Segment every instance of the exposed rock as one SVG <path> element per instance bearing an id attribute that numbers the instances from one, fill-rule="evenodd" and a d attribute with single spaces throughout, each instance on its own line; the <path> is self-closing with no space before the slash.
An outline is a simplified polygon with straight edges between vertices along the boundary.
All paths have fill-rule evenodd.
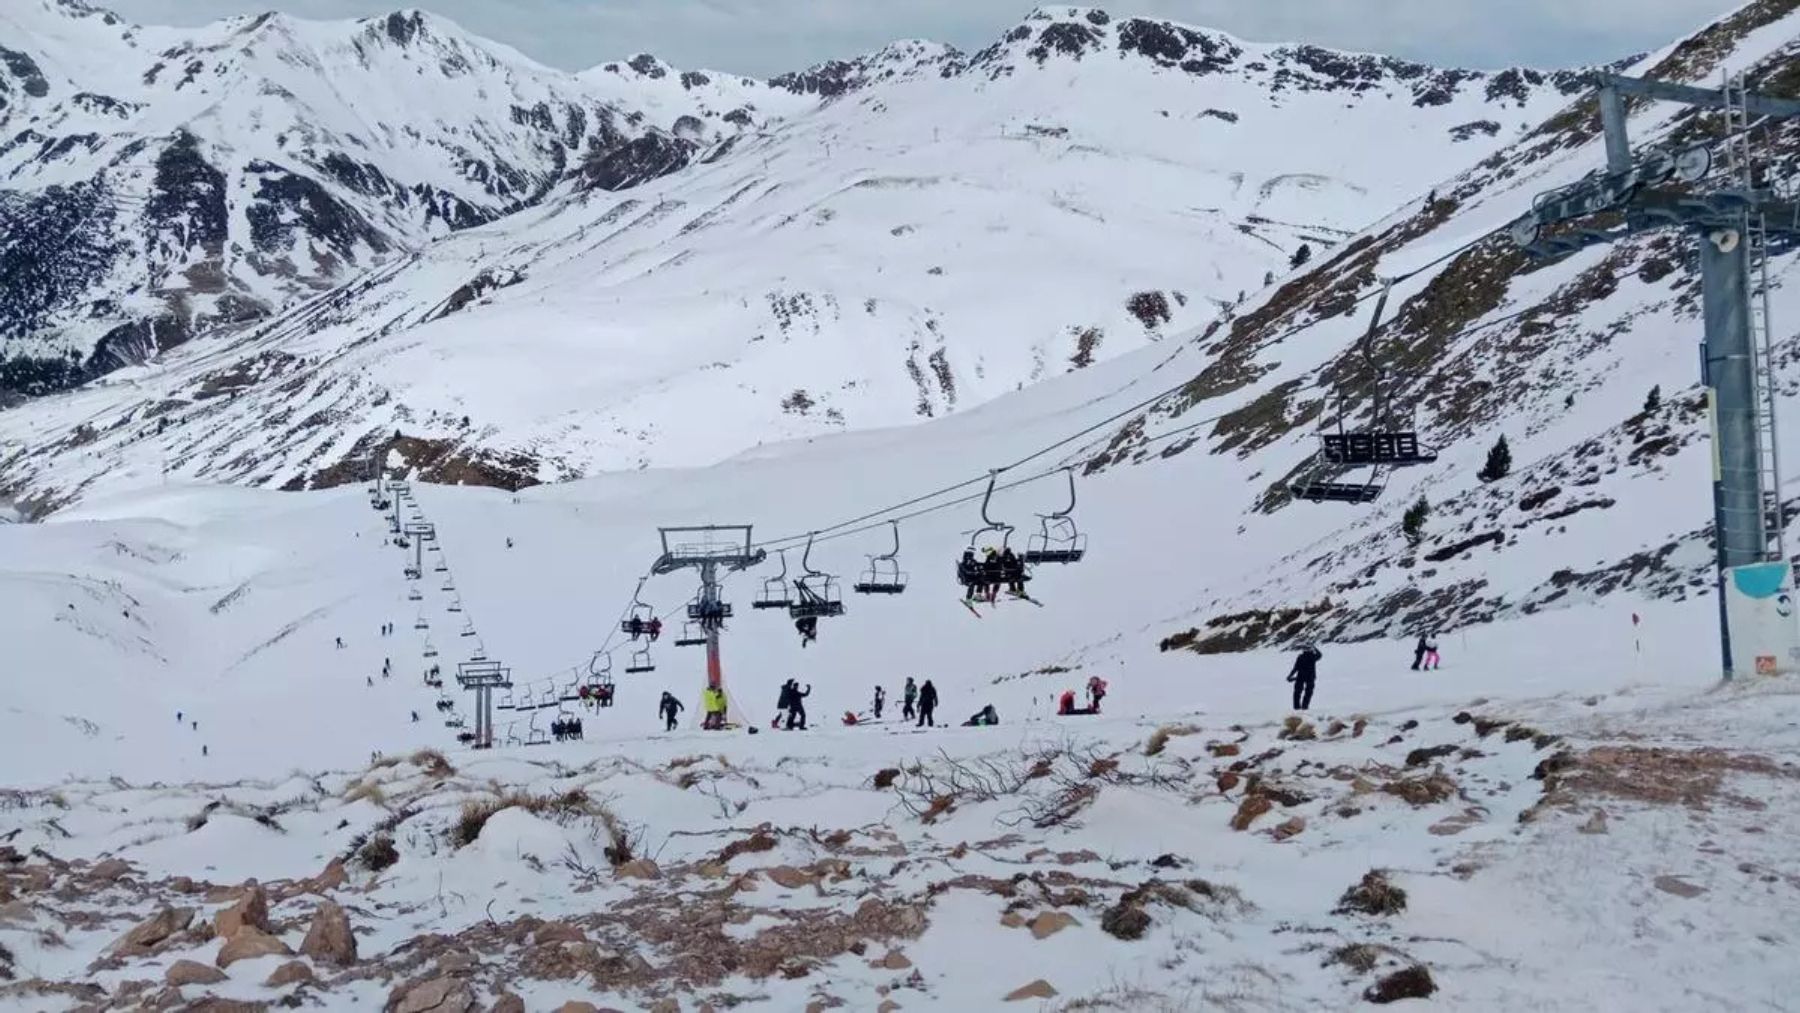
<path id="1" fill-rule="evenodd" d="M 599 1013 L 599 1008 L 594 1004 L 586 1001 L 570 1000 L 557 1007 L 555 1013 Z"/>
<path id="2" fill-rule="evenodd" d="M 783 887 L 789 889 L 796 889 L 815 883 L 817 877 L 807 871 L 784 865 L 770 868 L 763 870 L 767 877 Z"/>
<path id="3" fill-rule="evenodd" d="M 109 947 L 108 951 L 111 955 L 126 957 L 147 955 L 172 935 L 187 928 L 194 918 L 195 910 L 190 908 L 164 908 L 132 929 Z"/>
<path id="4" fill-rule="evenodd" d="M 1271 833 L 1275 840 L 1282 841 L 1297 835 L 1305 830 L 1307 823 L 1303 817 L 1295 816 L 1285 821 L 1274 828 Z"/>
<path id="5" fill-rule="evenodd" d="M 1249 794 L 1244 797 L 1230 822 L 1232 829 L 1240 831 L 1246 830 L 1256 819 L 1273 808 L 1273 803 L 1267 796 L 1260 794 Z"/>
<path id="6" fill-rule="evenodd" d="M 1653 883 L 1658 890 L 1680 897 L 1690 899 L 1704 894 L 1706 889 L 1689 883 L 1676 876 L 1670 875 L 1657 876 Z"/>
<path id="7" fill-rule="evenodd" d="M 894 949 L 888 951 L 881 959 L 870 963 L 873 968 L 899 971 L 909 969 L 914 965 L 900 950 Z"/>
<path id="8" fill-rule="evenodd" d="M 1428 970 L 1424 966 L 1414 965 L 1383 977 L 1364 991 L 1364 998 L 1371 1003 L 1384 1004 L 1410 998 L 1427 998 L 1438 990 Z"/>
<path id="9" fill-rule="evenodd" d="M 649 1013 L 681 1013 L 679 1001 L 672 997 L 664 997 L 652 1003 L 649 1008 Z"/>
<path id="10" fill-rule="evenodd" d="M 513 992 L 504 992 L 490 1009 L 490 1013 L 526 1013 L 526 1007 L 522 998 Z"/>
<path id="11" fill-rule="evenodd" d="M 213 921 L 215 933 L 218 937 L 229 940 L 235 935 L 240 927 L 248 926 L 265 933 L 269 931 L 267 894 L 263 887 L 252 880 L 238 900 L 229 907 L 215 914 Z"/>
<path id="12" fill-rule="evenodd" d="M 1000 922 L 1003 927 L 1014 928 L 1022 927 L 1027 923 L 1021 914 L 1015 911 L 1006 911 L 1001 915 Z"/>
<path id="13" fill-rule="evenodd" d="M 310 965 L 300 960 L 292 960 L 283 964 L 274 971 L 264 983 L 267 987 L 283 987 L 290 984 L 315 981 L 316 977 Z"/>
<path id="14" fill-rule="evenodd" d="M 189 959 L 182 959 L 170 966 L 164 973 L 164 982 L 170 986 L 204 985 L 214 984 L 226 980 L 226 975 L 214 967 Z"/>
<path id="15" fill-rule="evenodd" d="M 1029 922 L 1030 930 L 1034 938 L 1042 940 L 1070 926 L 1079 924 L 1074 917 L 1062 911 L 1042 911 Z"/>
<path id="16" fill-rule="evenodd" d="M 307 881 L 304 892 L 323 893 L 343 886 L 348 881 L 343 859 L 334 858 L 321 873 Z"/>
<path id="17" fill-rule="evenodd" d="M 1337 913 L 1357 912 L 1372 915 L 1386 915 L 1398 913 L 1406 908 L 1407 896 L 1405 889 L 1391 884 L 1383 870 L 1372 870 L 1365 874 L 1359 883 L 1346 890 L 1335 909 Z"/>
<path id="18" fill-rule="evenodd" d="M 617 878 L 626 879 L 634 879 L 653 880 L 661 878 L 661 872 L 655 862 L 647 858 L 640 858 L 620 864 L 614 871 Z"/>
<path id="19" fill-rule="evenodd" d="M 475 1007 L 476 1001 L 469 985 L 455 978 L 439 977 L 412 987 L 406 991 L 393 1009 L 393 1013 L 467 1013 Z"/>
<path id="20" fill-rule="evenodd" d="M 1212 756 L 1221 758 L 1226 757 L 1239 756 L 1241 751 L 1240 746 L 1234 743 L 1216 743 L 1207 747 Z"/>
<path id="21" fill-rule="evenodd" d="M 272 955 L 291 956 L 293 951 L 279 939 L 250 925 L 243 925 L 223 943 L 215 959 L 217 966 L 225 968 L 240 960 Z"/>
<path id="22" fill-rule="evenodd" d="M 132 872 L 130 863 L 118 858 L 109 858 L 97 864 L 87 871 L 91 878 L 111 882 L 116 881 Z"/>
<path id="23" fill-rule="evenodd" d="M 318 961 L 340 965 L 354 964 L 358 957 L 356 940 L 347 915 L 340 905 L 325 899 L 317 905 L 311 924 L 301 946 L 300 952 Z"/>
<path id="24" fill-rule="evenodd" d="M 565 921 L 548 922 L 536 929 L 533 937 L 535 942 L 540 945 L 562 942 L 587 942 L 587 934 L 580 927 Z"/>
<path id="25" fill-rule="evenodd" d="M 266 1003 L 235 1000 L 211 995 L 207 995 L 193 1002 L 181 1007 L 182 1013 L 263 1013 L 269 1008 Z"/>
<path id="26" fill-rule="evenodd" d="M 1054 997 L 1059 994 L 1056 989 L 1043 979 L 1037 979 L 1012 991 L 1005 996 L 1005 1001 L 1011 1002 L 1032 999 L 1046 999 Z"/>

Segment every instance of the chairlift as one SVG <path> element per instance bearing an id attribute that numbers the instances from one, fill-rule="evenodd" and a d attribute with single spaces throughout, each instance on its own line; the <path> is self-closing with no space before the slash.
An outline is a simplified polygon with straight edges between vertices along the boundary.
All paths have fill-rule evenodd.
<path id="1" fill-rule="evenodd" d="M 415 602 L 423 600 L 423 593 L 415 586 L 408 591 L 407 600 Z"/>
<path id="2" fill-rule="evenodd" d="M 655 671 L 655 667 L 648 645 L 633 651 L 631 658 L 624 670 L 626 674 L 643 674 Z"/>
<path id="3" fill-rule="evenodd" d="M 708 641 L 706 633 L 697 623 L 689 622 L 683 622 L 681 633 L 674 639 L 674 645 L 678 647 L 684 647 L 705 646 Z"/>
<path id="4" fill-rule="evenodd" d="M 1086 553 L 1087 536 L 1079 531 L 1072 517 L 1076 504 L 1074 468 L 1067 471 L 1069 487 L 1069 505 L 1064 509 L 1055 513 L 1038 515 L 1041 526 L 1040 532 L 1029 537 L 1023 558 L 1027 566 L 1046 563 L 1065 564 L 1080 562 Z"/>
<path id="5" fill-rule="evenodd" d="M 470 655 L 468 660 L 472 662 L 483 662 L 488 660 L 484 646 L 477 640 L 477 645 Z"/>
<path id="6" fill-rule="evenodd" d="M 447 573 L 449 569 L 446 563 L 441 556 L 433 568 L 434 573 Z"/>
<path id="7" fill-rule="evenodd" d="M 1385 279 L 1360 347 L 1368 371 L 1371 407 L 1367 425 L 1353 430 L 1348 428 L 1349 392 L 1341 379 L 1336 390 L 1339 405 L 1334 431 L 1320 432 L 1320 447 L 1288 489 L 1293 498 L 1313 502 L 1369 503 L 1380 497 L 1392 469 L 1434 463 L 1439 455 L 1420 443 L 1411 410 L 1403 423 L 1393 406 L 1388 371 L 1381 366 L 1376 356 L 1376 339 L 1393 282 Z M 1363 481 L 1346 480 L 1351 472 L 1364 468 L 1370 469 Z"/>
<path id="8" fill-rule="evenodd" d="M 427 639 L 424 645 L 423 652 L 423 657 L 428 659 L 438 657 L 438 652 L 431 642 Z"/>
<path id="9" fill-rule="evenodd" d="M 815 569 L 810 565 L 810 552 L 816 536 L 815 532 L 809 534 L 802 564 L 804 573 L 793 581 L 796 599 L 789 607 L 789 617 L 795 620 L 842 616 L 845 610 L 834 576 Z"/>
<path id="10" fill-rule="evenodd" d="M 531 746 L 550 744 L 550 739 L 548 733 L 536 725 L 537 717 L 534 712 L 529 722 L 527 739 L 524 745 Z"/>
<path id="11" fill-rule="evenodd" d="M 648 577 L 639 580 L 627 618 L 621 622 L 621 632 L 628 633 L 633 641 L 646 634 L 657 619 L 654 608 L 641 600 L 642 588 Z"/>
<path id="12" fill-rule="evenodd" d="M 562 689 L 559 695 L 561 702 L 566 703 L 578 701 L 580 698 L 581 679 L 577 678 L 568 683 L 566 687 Z"/>
<path id="13" fill-rule="evenodd" d="M 516 721 L 508 723 L 504 739 L 504 744 L 508 746 L 518 746 L 524 743 L 515 733 L 516 725 Z"/>
<path id="14" fill-rule="evenodd" d="M 971 534 L 970 541 L 956 567 L 958 585 L 964 587 L 969 598 L 975 598 L 977 590 L 1005 585 L 1023 586 L 1032 577 L 1022 557 L 1013 556 L 1010 565 L 1005 557 L 1010 553 L 1010 537 L 1015 528 L 992 517 L 990 513 L 991 499 L 996 487 L 999 470 L 990 471 L 990 479 L 982 501 L 981 514 L 983 525 Z M 997 553 L 996 558 L 986 559 L 983 552 Z M 998 547 L 993 544 L 994 538 L 983 538 L 990 535 L 998 535 Z"/>
<path id="15" fill-rule="evenodd" d="M 459 632 L 459 637 L 468 638 L 477 636 L 477 632 L 471 620 L 465 619 L 463 627 Z"/>
<path id="16" fill-rule="evenodd" d="M 494 702 L 493 707 L 498 710 L 515 710 L 514 692 L 508 689 L 502 698 Z"/>
<path id="17" fill-rule="evenodd" d="M 414 629 L 423 631 L 429 629 L 429 623 L 425 617 L 421 615 L 416 620 L 413 626 Z"/>
<path id="18" fill-rule="evenodd" d="M 777 550 L 781 561 L 781 572 L 778 576 L 764 579 L 762 589 L 751 604 L 754 609 L 787 609 L 794 603 L 787 578 L 788 569 L 785 557 L 785 549 Z"/>
<path id="19" fill-rule="evenodd" d="M 460 714 L 456 714 L 444 722 L 445 728 L 460 729 L 466 726 L 465 720 Z"/>
<path id="20" fill-rule="evenodd" d="M 908 575 L 899 571 L 897 558 L 900 547 L 897 521 L 890 521 L 893 539 L 893 549 L 887 554 L 869 556 L 869 569 L 865 573 L 862 580 L 852 586 L 855 593 L 890 595 L 904 593 L 908 583 Z"/>
<path id="21" fill-rule="evenodd" d="M 422 576 L 421 570 L 417 567 L 410 565 L 406 565 L 403 570 L 404 577 L 408 580 L 419 580 Z"/>
<path id="22" fill-rule="evenodd" d="M 585 683 L 590 690 L 597 690 L 605 686 L 613 686 L 612 669 L 612 658 L 610 652 L 596 652 L 588 664 L 588 677 Z"/>
<path id="23" fill-rule="evenodd" d="M 464 610 L 459 596 L 453 596 L 451 600 L 446 607 L 447 611 L 454 613 L 460 613 Z"/>

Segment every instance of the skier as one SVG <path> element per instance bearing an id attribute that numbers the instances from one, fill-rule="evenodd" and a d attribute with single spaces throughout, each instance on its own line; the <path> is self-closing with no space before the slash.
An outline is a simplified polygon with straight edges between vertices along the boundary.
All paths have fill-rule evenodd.
<path id="1" fill-rule="evenodd" d="M 1087 685 L 1087 693 L 1089 700 L 1089 708 L 1091 713 L 1098 714 L 1101 709 L 1101 703 L 1107 691 L 1107 682 L 1096 675 L 1089 678 Z"/>
<path id="2" fill-rule="evenodd" d="M 391 658 L 384 658 L 382 673 L 385 678 L 389 676 L 391 672 Z"/>
<path id="3" fill-rule="evenodd" d="M 644 621 L 640 617 L 634 616 L 628 620 L 627 627 L 627 631 L 633 641 L 643 635 L 645 627 Z"/>
<path id="4" fill-rule="evenodd" d="M 876 720 L 880 720 L 885 702 L 885 689 L 879 685 L 875 687 L 873 703 L 873 715 Z"/>
<path id="5" fill-rule="evenodd" d="M 345 646 L 343 639 L 340 637 L 335 638 L 336 649 L 343 649 Z"/>
<path id="6" fill-rule="evenodd" d="M 663 626 L 662 619 L 653 617 L 648 623 L 645 628 L 649 636 L 649 640 L 653 643 L 659 638 Z"/>
<path id="7" fill-rule="evenodd" d="M 984 582 L 982 596 L 990 605 L 996 601 L 1000 588 L 1001 564 L 997 550 L 990 547 L 986 549 L 982 566 Z"/>
<path id="8" fill-rule="evenodd" d="M 665 719 L 665 731 L 672 731 L 676 729 L 678 713 L 684 709 L 684 705 L 671 693 L 664 690 L 659 706 L 659 713 Z"/>
<path id="9" fill-rule="evenodd" d="M 917 698 L 918 690 L 913 677 L 907 677 L 903 691 L 903 710 L 902 714 L 903 720 L 913 720 L 916 716 L 915 702 Z"/>
<path id="10" fill-rule="evenodd" d="M 976 597 L 981 584 L 980 567 L 975 555 L 975 550 L 971 547 L 966 548 L 957 567 L 958 579 L 965 586 L 966 592 L 965 601 L 973 601 Z"/>
<path id="11" fill-rule="evenodd" d="M 203 757 L 208 756 L 209 752 L 208 746 L 203 744 L 202 749 L 202 753 Z"/>
<path id="12" fill-rule="evenodd" d="M 779 727 L 784 718 L 788 719 L 789 727 L 792 728 L 791 712 L 794 705 L 795 681 L 791 678 L 782 684 L 778 692 L 777 715 L 775 719 L 775 727 Z"/>
<path id="13" fill-rule="evenodd" d="M 366 683 L 369 687 L 372 687 L 373 683 L 372 677 L 366 675 L 365 679 Z"/>
<path id="14" fill-rule="evenodd" d="M 506 548 L 510 549 L 514 547 L 514 543 L 512 537 L 507 537 L 505 541 Z"/>
<path id="15" fill-rule="evenodd" d="M 1024 582 L 1024 569 L 1022 561 L 1008 545 L 999 556 L 1000 573 L 1006 581 L 1008 593 L 1021 598 L 1025 595 Z"/>
<path id="16" fill-rule="evenodd" d="M 1416 641 L 1413 661 L 1411 667 L 1412 671 L 1419 671 L 1424 663 L 1430 648 L 1427 634 L 1421 633 Z"/>
<path id="17" fill-rule="evenodd" d="M 191 721 L 191 729 L 197 731 L 197 720 Z"/>
<path id="18" fill-rule="evenodd" d="M 717 687 L 708 687 L 702 694 L 704 716 L 702 728 L 708 730 L 723 730 L 725 723 L 727 706 L 725 695 L 722 689 Z"/>
<path id="19" fill-rule="evenodd" d="M 918 706 L 918 726 L 923 727 L 929 725 L 935 728 L 934 711 L 938 701 L 938 693 L 931 680 L 927 678 L 919 691 Z"/>
<path id="20" fill-rule="evenodd" d="M 1315 686 L 1317 662 L 1322 658 L 1322 653 L 1311 642 L 1303 645 L 1286 680 L 1294 684 L 1293 695 L 1293 707 L 1297 710 L 1305 710 L 1309 709 Z"/>
<path id="21" fill-rule="evenodd" d="M 799 730 L 806 730 L 807 720 L 804 702 L 804 698 L 810 695 L 811 688 L 809 683 L 803 692 L 799 687 L 797 680 L 790 680 L 789 685 L 791 689 L 791 705 L 788 712 L 787 730 L 794 730 L 797 724 Z"/>
<path id="22" fill-rule="evenodd" d="M 420 717 L 417 711 L 415 710 L 410 712 L 411 716 L 411 721 L 414 723 L 418 723 L 420 721 Z"/>
<path id="23" fill-rule="evenodd" d="M 802 647 L 804 648 L 817 639 L 817 618 L 809 616 L 794 621 L 795 628 L 802 638 Z"/>
<path id="24" fill-rule="evenodd" d="M 183 719 L 183 712 L 179 711 L 177 713 L 177 722 L 181 723 Z"/>
<path id="25" fill-rule="evenodd" d="M 1426 651 L 1424 659 L 1426 670 L 1435 670 L 1439 667 L 1440 659 L 1435 638 L 1426 642 Z"/>
<path id="26" fill-rule="evenodd" d="M 963 727 L 989 726 L 998 724 L 997 710 L 990 704 L 973 715 L 963 723 Z"/>

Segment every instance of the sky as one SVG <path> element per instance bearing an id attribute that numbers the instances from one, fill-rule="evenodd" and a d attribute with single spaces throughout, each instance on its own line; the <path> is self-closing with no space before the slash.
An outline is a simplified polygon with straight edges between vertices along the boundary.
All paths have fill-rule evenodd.
<path id="1" fill-rule="evenodd" d="M 476 34 L 509 44 L 543 63 L 576 71 L 641 52 L 651 52 L 675 66 L 766 76 L 868 51 L 901 38 L 926 38 L 973 51 L 990 43 L 1032 9 L 1030 0 L 429 0 L 98 0 L 128 19 L 147 24 L 196 25 L 222 17 L 278 9 L 302 17 L 347 19 L 414 5 L 448 17 Z M 1116 16 L 1155 16 L 1225 30 L 1252 41 L 1299 42 L 1397 55 L 1440 65 L 1490 68 L 1513 65 L 1556 67 L 1598 63 L 1660 47 L 1736 6 L 1735 0 L 1133 0 L 1107 8 Z"/>

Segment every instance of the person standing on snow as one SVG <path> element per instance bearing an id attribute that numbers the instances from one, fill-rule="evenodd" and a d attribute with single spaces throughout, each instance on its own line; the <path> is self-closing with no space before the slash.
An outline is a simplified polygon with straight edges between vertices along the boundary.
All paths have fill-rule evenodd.
<path id="1" fill-rule="evenodd" d="M 1435 670 L 1439 668 L 1440 660 L 1434 631 L 1426 641 L 1426 651 L 1424 659 L 1426 670 Z"/>
<path id="2" fill-rule="evenodd" d="M 804 698 L 810 695 L 811 688 L 809 683 L 804 691 L 800 689 L 797 680 L 790 680 L 791 696 L 791 705 L 788 713 L 787 730 L 795 730 L 796 726 L 801 730 L 806 730 L 807 720 L 804 702 Z"/>
<path id="3" fill-rule="evenodd" d="M 932 681 L 927 679 L 919 691 L 918 706 L 918 727 L 930 726 L 935 727 L 934 713 L 938 700 L 938 693 Z"/>
<path id="4" fill-rule="evenodd" d="M 702 697 L 704 717 L 702 728 L 708 730 L 722 730 L 725 726 L 727 706 L 725 695 L 722 689 L 717 687 L 709 687 L 703 691 Z"/>
<path id="5" fill-rule="evenodd" d="M 1294 684 L 1293 695 L 1293 706 L 1295 710 L 1305 710 L 1309 709 L 1315 686 L 1318 662 L 1322 657 L 1322 652 L 1312 644 L 1304 644 L 1286 680 Z"/>
<path id="6" fill-rule="evenodd" d="M 1427 634 L 1421 633 L 1416 641 L 1413 661 L 1411 667 L 1412 671 L 1420 671 L 1430 649 Z"/>
<path id="7" fill-rule="evenodd" d="M 907 677 L 903 691 L 903 710 L 902 714 L 903 720 L 913 720 L 916 716 L 915 703 L 917 698 L 918 690 L 913 677 Z"/>
<path id="8" fill-rule="evenodd" d="M 665 731 L 675 731 L 677 724 L 677 715 L 685 707 L 673 694 L 665 690 L 662 695 L 659 710 L 660 715 L 665 719 Z"/>
<path id="9" fill-rule="evenodd" d="M 873 714 L 876 721 L 881 718 L 885 702 L 885 691 L 882 686 L 876 685 L 873 702 Z"/>

